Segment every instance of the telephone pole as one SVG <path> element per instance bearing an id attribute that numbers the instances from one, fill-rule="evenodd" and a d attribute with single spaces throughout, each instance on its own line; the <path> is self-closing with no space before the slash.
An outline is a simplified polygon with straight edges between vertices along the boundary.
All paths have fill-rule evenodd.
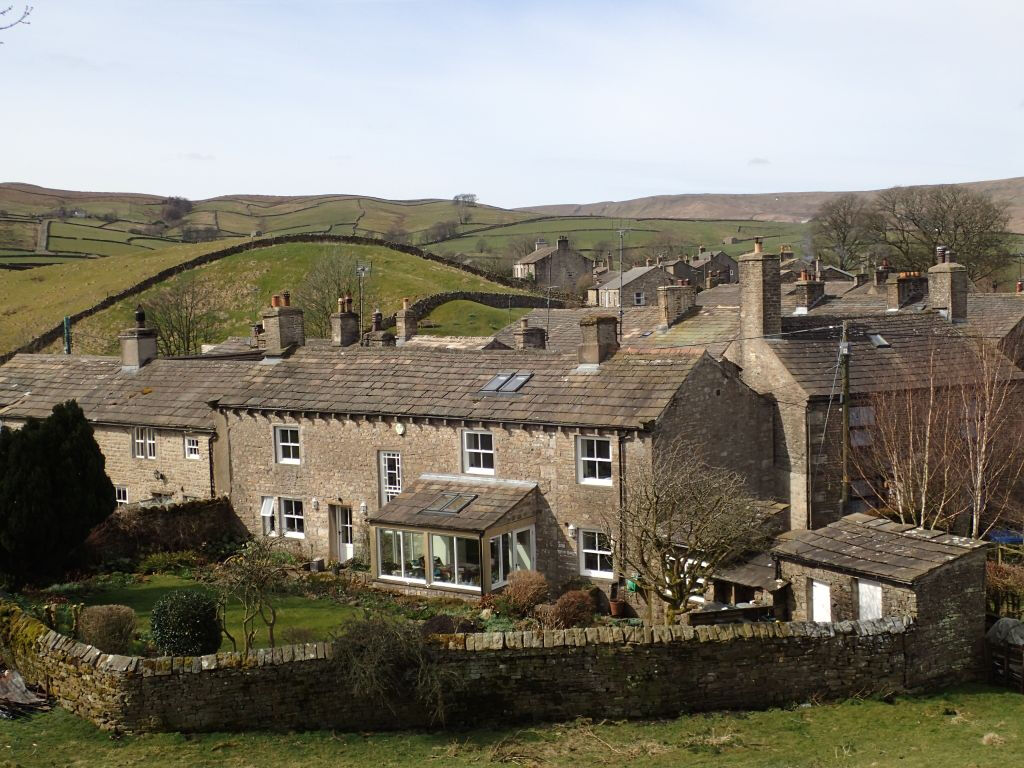
<path id="1" fill-rule="evenodd" d="M 842 394 L 841 398 L 842 410 L 842 476 L 841 513 L 846 514 L 849 500 L 850 488 L 849 461 L 850 435 L 850 413 L 849 408 L 850 386 L 850 343 L 848 339 L 848 321 L 844 320 L 842 324 L 842 332 L 840 344 L 840 370 L 842 382 Z"/>
<path id="2" fill-rule="evenodd" d="M 618 299 L 619 303 L 618 320 L 618 326 L 617 331 L 620 343 L 623 336 L 624 301 L 623 290 L 623 257 L 625 229 L 618 229 L 619 243 L 619 282 Z"/>

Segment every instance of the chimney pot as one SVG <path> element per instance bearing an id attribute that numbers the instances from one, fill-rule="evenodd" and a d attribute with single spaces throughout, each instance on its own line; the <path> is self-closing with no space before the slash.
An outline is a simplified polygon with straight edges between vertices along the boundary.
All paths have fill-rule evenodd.
<path id="1" fill-rule="evenodd" d="M 382 321 L 383 319 L 382 314 L 379 308 L 376 308 L 372 314 L 372 321 L 371 330 L 375 332 L 382 330 Z"/>
<path id="2" fill-rule="evenodd" d="M 1020 294 L 1024 293 L 1024 281 L 1018 280 L 1016 284 L 1016 293 Z"/>
<path id="3" fill-rule="evenodd" d="M 283 306 L 288 307 L 290 306 L 290 292 L 286 291 L 281 294 Z"/>
<path id="4" fill-rule="evenodd" d="M 275 294 L 271 298 L 271 307 L 274 308 L 281 307 L 282 303 L 281 295 Z"/>
<path id="5" fill-rule="evenodd" d="M 408 297 L 404 297 L 402 300 L 402 308 L 403 310 L 407 310 L 409 309 L 410 301 Z"/>
<path id="6" fill-rule="evenodd" d="M 762 253 L 763 249 L 763 242 L 761 237 L 754 237 L 754 253 L 758 254 Z"/>
<path id="7" fill-rule="evenodd" d="M 340 297 L 339 297 L 337 301 L 337 313 L 340 314 L 345 311 L 345 299 Z"/>

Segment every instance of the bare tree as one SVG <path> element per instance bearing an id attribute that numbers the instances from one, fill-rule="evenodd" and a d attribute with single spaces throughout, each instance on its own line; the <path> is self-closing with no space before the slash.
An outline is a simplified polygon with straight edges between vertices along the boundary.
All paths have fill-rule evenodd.
<path id="1" fill-rule="evenodd" d="M 680 244 L 676 237 L 670 231 L 656 233 L 644 248 L 645 256 L 655 262 L 657 258 L 661 257 L 667 260 L 674 258 L 675 254 L 679 252 Z"/>
<path id="2" fill-rule="evenodd" d="M 472 193 L 461 193 L 454 196 L 453 200 L 458 217 L 459 224 L 466 224 L 470 222 L 472 215 L 471 208 L 476 207 L 477 203 L 477 195 Z"/>
<path id="3" fill-rule="evenodd" d="M 938 339 L 933 346 L 924 387 L 878 393 L 867 399 L 870 416 L 855 431 L 853 462 L 877 511 L 906 523 L 930 529 L 953 530 L 979 538 L 1002 520 L 1019 520 L 1021 483 L 1024 466 L 1024 418 L 1020 415 L 1021 372 L 1001 351 L 981 338 L 967 341 L 968 355 L 951 371 L 949 361 L 937 355 Z"/>
<path id="4" fill-rule="evenodd" d="M 822 205 L 813 219 L 813 243 L 817 252 L 828 257 L 841 269 L 847 270 L 853 267 L 860 267 L 867 252 L 877 242 L 879 229 L 878 216 L 864 197 L 853 193 L 847 193 L 833 199 Z"/>
<path id="5" fill-rule="evenodd" d="M 158 332 L 158 348 L 161 355 L 167 356 L 200 354 L 202 344 L 213 341 L 216 324 L 216 316 L 213 299 L 206 283 L 197 277 L 179 279 L 156 291 L 145 305 L 149 322 Z"/>
<path id="6" fill-rule="evenodd" d="M 666 624 L 672 624 L 679 613 L 689 611 L 691 598 L 703 594 L 705 581 L 716 571 L 733 563 L 746 554 L 762 550 L 769 542 L 767 507 L 757 503 L 748 493 L 740 475 L 710 465 L 702 458 L 699 447 L 677 440 L 661 449 L 652 462 L 637 467 L 628 474 L 626 501 L 618 514 L 611 513 L 604 521 L 607 536 L 614 540 L 619 569 L 636 581 L 651 612 L 656 599 L 665 603 Z"/>
<path id="7" fill-rule="evenodd" d="M 455 237 L 458 233 L 459 222 L 454 220 L 437 221 L 425 230 L 421 238 L 421 242 L 425 244 L 443 241 Z"/>
<path id="8" fill-rule="evenodd" d="M 22 24 L 27 25 L 31 23 L 28 19 L 34 10 L 32 6 L 26 4 L 22 8 L 20 12 L 13 13 L 15 6 L 11 5 L 6 7 L 0 8 L 0 31 L 7 30 Z"/>
<path id="9" fill-rule="evenodd" d="M 213 584 L 219 596 L 219 613 L 223 632 L 237 651 L 236 641 L 227 628 L 226 614 L 229 603 L 238 602 L 242 609 L 242 654 L 246 654 L 255 647 L 258 618 L 267 629 L 269 645 L 274 648 L 277 616 L 276 597 L 284 588 L 290 568 L 279 544 L 281 540 L 262 535 L 249 541 L 234 555 L 230 557 L 215 569 L 213 575 Z"/>
<path id="10" fill-rule="evenodd" d="M 1008 216 L 1006 204 L 995 201 L 990 195 L 957 184 L 931 187 L 897 187 L 880 192 L 875 199 L 875 209 L 877 214 L 878 238 L 894 252 L 895 266 L 902 269 L 925 271 L 932 265 L 936 246 L 943 245 L 951 248 L 974 280 L 989 276 L 1007 264 L 1011 257 L 1007 238 Z"/>
<path id="11" fill-rule="evenodd" d="M 295 304 L 303 309 L 307 333 L 312 337 L 327 338 L 331 335 L 330 315 L 337 311 L 337 298 L 347 295 L 356 295 L 358 291 L 355 256 L 344 252 L 340 247 L 335 247 L 314 262 L 302 281 L 294 291 Z M 364 303 L 370 298 L 364 295 Z"/>

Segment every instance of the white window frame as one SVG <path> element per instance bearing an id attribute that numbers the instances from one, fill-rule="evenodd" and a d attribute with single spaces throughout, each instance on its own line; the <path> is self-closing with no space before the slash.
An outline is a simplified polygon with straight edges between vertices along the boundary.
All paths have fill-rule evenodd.
<path id="1" fill-rule="evenodd" d="M 604 579 L 611 579 L 615 578 L 614 563 L 614 549 L 610 538 L 600 530 L 594 529 L 580 529 L 578 544 L 580 573 L 591 578 Z M 585 568 L 586 554 L 597 555 L 599 566 L 602 554 L 612 558 L 612 566 L 610 570 L 594 569 Z M 588 534 L 592 534 L 594 538 L 594 547 L 590 548 L 586 547 L 586 539 Z M 599 536 L 605 536 L 609 549 L 601 549 L 599 540 Z"/>
<path id="2" fill-rule="evenodd" d="M 377 555 L 377 577 L 382 580 L 413 584 L 427 584 L 426 574 L 428 561 L 432 563 L 429 552 L 429 533 L 425 530 L 416 530 L 397 528 L 382 528 L 375 528 Z M 424 560 L 424 578 L 417 578 L 405 576 L 406 559 L 404 549 L 404 537 L 407 533 L 421 536 L 424 540 L 423 544 Z M 398 537 L 400 554 L 398 563 L 401 567 L 403 575 L 398 576 L 380 573 L 383 560 L 381 553 L 382 535 L 387 530 Z"/>
<path id="3" fill-rule="evenodd" d="M 151 427 L 133 427 L 132 436 L 132 454 L 134 458 L 157 459 L 156 438 L 156 430 Z"/>
<path id="4" fill-rule="evenodd" d="M 197 460 L 201 459 L 200 446 L 200 442 L 198 437 L 184 436 L 184 454 L 186 459 L 193 460 Z"/>
<path id="5" fill-rule="evenodd" d="M 611 486 L 613 482 L 613 466 L 610 439 L 593 436 L 579 435 L 576 441 L 577 473 L 577 483 L 587 485 Z M 603 442 L 608 448 L 608 458 L 594 457 L 584 457 L 584 442 Z M 607 478 L 596 477 L 586 477 L 587 464 L 593 464 L 596 470 L 601 464 L 607 464 L 609 474 Z"/>
<path id="6" fill-rule="evenodd" d="M 379 455 L 381 506 L 388 503 L 402 492 L 402 466 L 401 453 L 397 451 L 381 451 Z M 393 471 L 397 478 L 397 483 L 390 483 L 388 478 L 392 471 L 388 469 L 388 461 L 394 461 L 395 467 Z"/>
<path id="7" fill-rule="evenodd" d="M 496 467 L 496 453 L 493 433 L 483 430 L 464 430 L 462 437 L 463 471 L 468 474 L 494 475 Z M 470 436 L 489 436 L 491 446 L 489 450 L 469 447 Z M 491 458 L 491 467 L 473 467 L 470 463 L 470 455 L 484 456 L 489 454 Z"/>
<path id="8" fill-rule="evenodd" d="M 298 425 L 280 425 L 274 427 L 273 438 L 274 436 L 274 447 L 276 463 L 281 464 L 286 464 L 297 465 L 301 463 L 301 437 Z M 285 432 L 294 432 L 295 436 L 294 443 L 291 439 L 285 440 L 283 439 Z M 295 455 L 284 456 L 285 448 L 289 449 L 287 453 L 291 454 L 293 447 Z"/>
<path id="9" fill-rule="evenodd" d="M 858 620 L 869 620 L 882 618 L 884 614 L 884 590 L 882 585 L 879 581 L 859 578 L 856 580 L 857 586 L 857 616 Z M 871 616 L 865 615 L 865 604 L 866 600 L 864 598 L 868 591 L 876 593 L 877 597 L 877 616 Z"/>
<path id="10" fill-rule="evenodd" d="M 114 485 L 116 506 L 126 506 L 128 503 L 128 488 L 124 485 Z"/>
<path id="11" fill-rule="evenodd" d="M 305 528 L 304 505 L 302 499 L 287 497 L 281 497 L 278 504 L 283 535 L 287 538 L 305 539 Z M 289 529 L 290 521 L 300 521 L 301 530 L 293 529 Z M 290 511 L 286 511 L 286 507 L 290 507 Z M 298 509 L 298 514 L 296 514 L 296 504 Z M 294 522 L 290 523 L 295 526 Z"/>
<path id="12" fill-rule="evenodd" d="M 496 538 L 499 542 L 498 549 L 498 577 L 490 582 L 491 589 L 507 584 L 509 573 L 519 570 L 526 570 L 519 567 L 517 552 L 515 544 L 519 533 L 530 531 L 530 564 L 533 570 L 536 570 L 536 538 L 535 525 L 531 525 L 504 532 L 490 537 L 487 541 L 487 550 L 490 557 L 492 543 Z M 505 535 L 509 536 L 510 551 L 509 556 L 511 572 L 505 573 L 501 556 L 501 540 Z M 493 560 L 487 564 L 493 569 Z M 489 567 L 488 574 L 492 573 Z"/>
<path id="13" fill-rule="evenodd" d="M 261 499 L 260 515 L 262 524 L 262 531 L 265 536 L 277 536 L 277 499 L 273 496 L 263 496 Z"/>
<path id="14" fill-rule="evenodd" d="M 433 531 L 427 531 L 428 557 L 431 566 L 427 572 L 428 583 L 435 588 L 478 592 L 482 591 L 483 571 L 482 544 L 479 538 L 468 536 L 460 536 L 455 532 Z M 480 560 L 480 585 L 463 584 L 457 581 L 459 564 L 457 543 L 459 539 L 476 542 L 478 549 L 478 556 Z M 451 565 L 456 578 L 455 582 L 434 581 L 433 568 L 434 555 L 433 550 L 433 540 L 435 536 L 443 538 L 450 538 L 455 540 L 453 548 L 454 557 Z"/>
<path id="15" fill-rule="evenodd" d="M 634 306 L 645 306 L 645 291 L 634 291 Z"/>

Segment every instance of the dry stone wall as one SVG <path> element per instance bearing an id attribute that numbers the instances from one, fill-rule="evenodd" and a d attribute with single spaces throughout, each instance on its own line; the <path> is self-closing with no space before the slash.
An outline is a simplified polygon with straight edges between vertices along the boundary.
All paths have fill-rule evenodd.
<path id="1" fill-rule="evenodd" d="M 695 627 L 601 628 L 437 636 L 439 660 L 464 682 L 450 698 L 448 724 L 510 723 L 588 717 L 665 717 L 691 711 L 722 709 L 755 709 L 818 697 L 833 698 L 918 688 L 907 658 L 913 654 L 919 628 L 907 617 L 865 622 L 745 624 Z M 429 716 L 412 701 L 396 701 L 392 710 L 353 698 L 330 644 L 317 643 L 257 651 L 246 657 L 231 652 L 200 657 L 147 659 L 108 655 L 44 628 L 7 603 L 0 606 L 0 653 L 31 682 L 47 686 L 61 705 L 104 728 L 129 731 L 287 730 L 300 729 L 375 730 L 430 726 Z"/>

